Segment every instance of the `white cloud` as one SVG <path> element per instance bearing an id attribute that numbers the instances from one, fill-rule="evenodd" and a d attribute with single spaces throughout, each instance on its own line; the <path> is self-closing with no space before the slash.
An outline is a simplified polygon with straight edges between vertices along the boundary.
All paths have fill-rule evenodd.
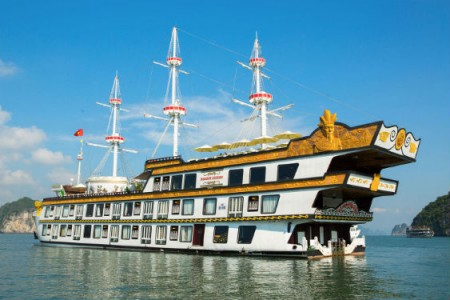
<path id="1" fill-rule="evenodd" d="M 34 182 L 32 177 L 28 172 L 21 170 L 13 170 L 15 171 L 7 170 L 3 170 L 1 174 L 0 175 L 0 184 L 3 185 L 22 185 L 33 184 Z"/>
<path id="2" fill-rule="evenodd" d="M 388 212 L 388 209 L 384 208 L 380 208 L 376 207 L 371 209 L 373 211 L 371 212 L 380 213 Z"/>
<path id="3" fill-rule="evenodd" d="M 33 126 L 28 128 L 15 127 L 11 127 L 0 125 L 0 148 L 3 150 L 23 150 L 34 147 L 46 139 L 46 134 L 40 129 Z"/>
<path id="4" fill-rule="evenodd" d="M 70 184 L 72 180 L 74 184 L 75 182 L 76 184 L 76 174 L 66 169 L 62 168 L 54 168 L 48 173 L 48 177 L 52 183 L 65 184 Z"/>
<path id="5" fill-rule="evenodd" d="M 11 114 L 9 112 L 2 110 L 2 108 L 0 105 L 0 126 L 4 124 L 10 120 L 11 118 Z"/>
<path id="6" fill-rule="evenodd" d="M 1 58 L 0 61 L 0 77 L 11 76 L 17 73 L 18 72 L 18 68 L 16 67 L 14 63 L 10 62 L 4 62 Z"/>
<path id="7" fill-rule="evenodd" d="M 64 156 L 62 152 L 58 151 L 54 152 L 44 148 L 40 148 L 32 152 L 32 161 L 43 164 L 51 165 L 55 165 L 60 164 L 66 162 L 70 162 L 71 160 L 72 159 L 68 156 Z"/>

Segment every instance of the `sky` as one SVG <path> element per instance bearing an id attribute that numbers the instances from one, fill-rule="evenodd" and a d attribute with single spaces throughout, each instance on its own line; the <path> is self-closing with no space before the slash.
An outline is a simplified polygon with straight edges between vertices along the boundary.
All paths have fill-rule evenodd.
<path id="1" fill-rule="evenodd" d="M 124 111 L 120 113 L 120 133 L 127 139 L 122 147 L 137 150 L 138 154 L 125 153 L 120 172 L 131 177 L 143 171 L 144 161 L 150 158 L 165 126 L 164 122 L 143 118 L 144 112 L 161 116 L 166 97 L 168 72 L 152 61 L 165 62 L 173 26 L 178 28 L 183 70 L 190 74 L 180 74 L 181 100 L 189 112 L 184 121 L 199 125 L 199 129 L 187 128 L 181 130 L 181 152 L 184 159 L 206 156 L 191 150 L 201 145 L 235 141 L 244 137 L 255 137 L 256 123 L 240 122 L 251 115 L 251 109 L 232 103 L 232 97 L 246 102 L 251 88 L 251 72 L 239 66 L 236 61 L 248 63 L 256 33 L 262 47 L 262 53 L 267 62 L 265 72 L 271 79 L 264 79 L 264 89 L 275 96 L 271 109 L 294 103 L 294 107 L 283 113 L 283 120 L 270 120 L 270 133 L 288 130 L 308 136 L 316 127 L 325 108 L 337 113 L 338 121 L 353 126 L 381 120 L 388 126 L 395 125 L 404 128 L 422 140 L 416 162 L 383 171 L 381 176 L 400 181 L 396 196 L 376 198 L 372 206 L 374 220 L 365 228 L 387 234 L 396 224 L 407 223 L 427 204 L 450 191 L 450 2 L 446 0 L 288 1 L 70 1 L 0 1 L 0 205 L 26 196 L 36 200 L 51 195 L 51 184 L 66 184 L 75 179 L 80 140 L 72 135 L 77 129 L 84 128 L 83 141 L 103 144 L 108 131 L 109 111 L 95 102 L 107 103 L 115 74 L 119 74 Z M 83 179 L 91 174 L 104 154 L 104 149 L 84 147 Z M 171 156 L 170 135 L 163 139 L 156 156 Z M 111 174 L 106 164 L 103 175 Z"/>

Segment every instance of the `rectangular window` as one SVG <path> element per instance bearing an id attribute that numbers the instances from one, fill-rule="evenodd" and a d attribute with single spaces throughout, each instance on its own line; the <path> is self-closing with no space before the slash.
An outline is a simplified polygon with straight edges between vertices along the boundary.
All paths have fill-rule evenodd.
<path id="1" fill-rule="evenodd" d="M 251 244 L 254 234 L 256 230 L 256 226 L 239 226 L 238 231 L 238 244 Z"/>
<path id="2" fill-rule="evenodd" d="M 249 196 L 248 201 L 248 210 L 249 212 L 254 211 L 258 211 L 259 201 L 259 196 Z"/>
<path id="3" fill-rule="evenodd" d="M 228 217 L 242 217 L 243 207 L 243 197 L 231 197 L 229 198 Z"/>
<path id="4" fill-rule="evenodd" d="M 228 237 L 228 232 L 229 226 L 215 226 L 214 231 L 213 243 L 227 243 Z"/>
<path id="5" fill-rule="evenodd" d="M 119 232 L 119 225 L 111 225 L 110 228 L 110 237 L 111 235 L 110 241 L 113 242 L 118 242 Z"/>
<path id="6" fill-rule="evenodd" d="M 112 218 L 113 220 L 118 219 L 120 219 L 121 209 L 121 203 L 113 203 Z"/>
<path id="7" fill-rule="evenodd" d="M 141 228 L 141 243 L 144 244 L 150 244 L 151 242 L 151 240 L 152 226 L 147 225 L 143 225 Z"/>
<path id="8" fill-rule="evenodd" d="M 161 189 L 161 191 L 167 191 L 169 190 L 170 176 L 163 176 L 162 184 Z"/>
<path id="9" fill-rule="evenodd" d="M 146 219 L 152 219 L 153 213 L 153 201 L 145 201 L 143 207 L 143 218 Z"/>
<path id="10" fill-rule="evenodd" d="M 161 177 L 155 177 L 153 183 L 153 191 L 160 191 L 161 187 Z"/>
<path id="11" fill-rule="evenodd" d="M 103 216 L 104 204 L 102 203 L 98 203 L 100 204 L 96 204 L 95 216 L 97 217 L 101 217 Z"/>
<path id="12" fill-rule="evenodd" d="M 104 209 L 104 216 L 110 216 L 111 210 L 111 203 L 106 203 Z"/>
<path id="13" fill-rule="evenodd" d="M 196 187 L 196 180 L 197 174 L 193 173 L 195 174 L 186 174 L 184 180 L 184 189 L 195 189 Z"/>
<path id="14" fill-rule="evenodd" d="M 167 226 L 156 226 L 156 234 L 155 241 L 156 239 L 156 244 L 161 245 L 165 245 L 166 243 L 167 230 Z"/>
<path id="15" fill-rule="evenodd" d="M 186 199 L 184 200 L 183 201 L 182 214 L 185 215 L 193 215 L 194 211 L 194 199 Z"/>
<path id="16" fill-rule="evenodd" d="M 94 225 L 94 233 L 93 238 L 95 239 L 99 239 L 101 236 L 102 228 L 101 230 L 101 225 Z"/>
<path id="17" fill-rule="evenodd" d="M 72 234 L 72 225 L 68 225 L 67 227 L 67 231 L 66 236 L 71 236 Z"/>
<path id="18" fill-rule="evenodd" d="M 52 228 L 52 239 L 57 239 L 58 237 L 58 225 L 53 225 Z"/>
<path id="19" fill-rule="evenodd" d="M 70 205 L 69 212 L 69 216 L 74 216 L 75 206 L 76 205 Z"/>
<path id="20" fill-rule="evenodd" d="M 254 168 L 250 168 L 250 184 L 255 184 L 264 183 L 266 178 L 266 167 L 252 167 Z"/>
<path id="21" fill-rule="evenodd" d="M 131 226 L 129 225 L 122 225 L 122 229 L 121 238 L 123 240 L 129 240 L 131 236 Z"/>
<path id="22" fill-rule="evenodd" d="M 84 229 L 83 238 L 90 238 L 91 236 L 92 225 L 84 225 Z"/>
<path id="23" fill-rule="evenodd" d="M 134 239 L 138 239 L 139 235 L 139 226 L 137 225 L 133 225 L 132 227 L 131 238 Z"/>
<path id="24" fill-rule="evenodd" d="M 49 217 L 53 217 L 55 210 L 55 206 L 51 206 L 50 208 Z"/>
<path id="25" fill-rule="evenodd" d="M 80 240 L 81 234 L 81 225 L 74 225 L 74 229 L 73 240 Z"/>
<path id="26" fill-rule="evenodd" d="M 133 207 L 133 202 L 125 202 L 124 205 L 123 212 L 123 216 L 130 216 L 132 215 Z"/>
<path id="27" fill-rule="evenodd" d="M 179 214 L 180 212 L 180 200 L 173 200 L 172 203 L 172 214 Z"/>
<path id="28" fill-rule="evenodd" d="M 86 208 L 86 212 L 85 216 L 88 217 L 93 217 L 94 208 L 94 204 L 87 204 Z"/>
<path id="29" fill-rule="evenodd" d="M 203 208 L 203 215 L 215 215 L 216 213 L 217 199 L 215 198 L 206 198 L 204 199 Z"/>
<path id="30" fill-rule="evenodd" d="M 276 211 L 280 195 L 266 195 L 264 196 L 262 196 L 261 213 L 269 214 L 270 213 L 275 213 Z"/>
<path id="31" fill-rule="evenodd" d="M 48 225 L 44 224 L 42 226 L 42 236 L 46 236 L 48 231 Z"/>
<path id="32" fill-rule="evenodd" d="M 192 226 L 181 226 L 180 235 L 180 242 L 191 242 L 192 240 L 192 234 L 193 230 Z"/>
<path id="33" fill-rule="evenodd" d="M 108 225 L 103 225 L 102 228 L 102 238 L 107 238 L 108 236 Z"/>
<path id="34" fill-rule="evenodd" d="M 134 203 L 133 215 L 140 215 L 141 213 L 141 203 L 142 202 L 138 201 Z"/>
<path id="35" fill-rule="evenodd" d="M 67 234 L 67 225 L 61 225 L 60 228 L 60 237 L 65 237 Z"/>
<path id="36" fill-rule="evenodd" d="M 62 210 L 62 206 L 56 206 L 55 213 L 55 219 L 58 220 L 60 218 Z"/>
<path id="37" fill-rule="evenodd" d="M 69 205 L 64 205 L 62 215 L 62 217 L 68 217 L 69 215 L 69 209 L 70 209 Z"/>
<path id="38" fill-rule="evenodd" d="M 183 176 L 181 175 L 174 175 L 173 177 L 172 175 L 171 190 L 181 190 L 182 186 L 182 180 Z"/>
<path id="39" fill-rule="evenodd" d="M 229 181 L 228 185 L 231 186 L 235 186 L 242 185 L 243 181 L 243 169 L 237 169 L 233 170 L 230 170 L 229 173 Z"/>
<path id="40" fill-rule="evenodd" d="M 292 163 L 290 164 L 282 164 L 278 165 L 278 170 L 277 181 L 281 181 L 290 180 L 294 179 L 296 173 L 299 165 L 299 163 Z"/>
<path id="41" fill-rule="evenodd" d="M 76 213 L 75 217 L 77 221 L 78 220 L 82 219 L 83 213 L 83 205 L 76 205 Z"/>
<path id="42" fill-rule="evenodd" d="M 170 229 L 170 240 L 176 240 L 174 241 L 178 240 L 178 226 L 171 226 Z"/>
<path id="43" fill-rule="evenodd" d="M 45 212 L 44 217 L 47 218 L 50 216 L 50 210 L 51 210 L 49 206 L 46 206 L 45 208 Z"/>
<path id="44" fill-rule="evenodd" d="M 158 208 L 157 219 L 167 219 L 168 217 L 169 203 L 170 202 L 165 200 L 163 201 L 158 201 Z"/>

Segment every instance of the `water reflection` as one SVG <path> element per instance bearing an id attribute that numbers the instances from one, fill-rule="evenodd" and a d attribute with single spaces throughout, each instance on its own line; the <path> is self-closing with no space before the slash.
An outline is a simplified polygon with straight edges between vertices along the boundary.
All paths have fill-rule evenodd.
<path id="1" fill-rule="evenodd" d="M 315 260 L 302 260 L 263 258 L 210 256 L 99 250 L 89 249 L 35 246 L 34 257 L 30 269 L 41 288 L 37 295 L 47 298 L 75 298 L 94 299 L 115 298 L 152 299 L 174 299 L 178 298 L 199 299 L 223 298 L 232 299 L 244 298 L 249 299 L 260 299 L 279 298 L 281 294 L 285 299 L 335 299 L 374 298 L 384 294 L 379 288 L 372 272 L 368 266 L 365 257 L 351 257 Z"/>

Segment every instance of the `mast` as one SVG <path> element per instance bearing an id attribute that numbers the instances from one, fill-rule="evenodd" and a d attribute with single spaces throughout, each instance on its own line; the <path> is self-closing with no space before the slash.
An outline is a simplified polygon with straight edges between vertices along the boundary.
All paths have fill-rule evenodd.
<path id="1" fill-rule="evenodd" d="M 80 140 L 80 144 L 81 144 L 80 148 L 80 152 L 77 156 L 78 165 L 77 172 L 77 185 L 78 187 L 81 183 L 81 163 L 83 159 L 83 140 Z"/>

